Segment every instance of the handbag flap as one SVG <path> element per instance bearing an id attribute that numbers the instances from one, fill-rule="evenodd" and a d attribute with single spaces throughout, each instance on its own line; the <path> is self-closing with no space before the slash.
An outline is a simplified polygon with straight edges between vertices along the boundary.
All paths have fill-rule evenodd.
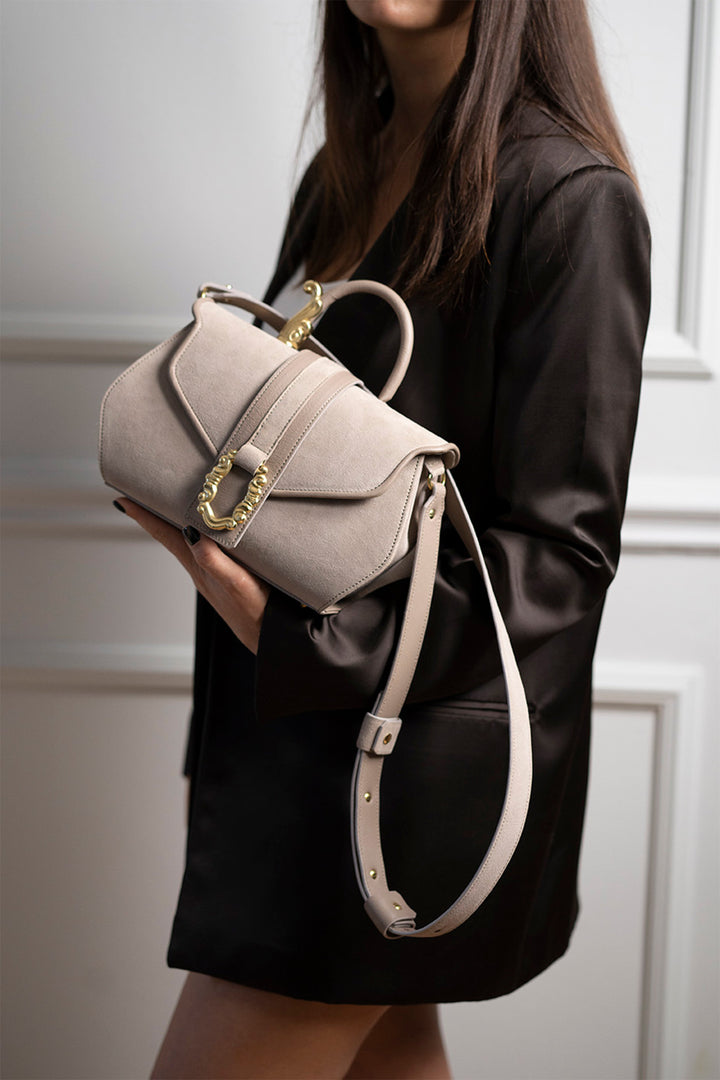
<path id="1" fill-rule="evenodd" d="M 381 401 L 361 384 L 346 387 L 316 419 L 267 493 L 276 497 L 359 498 L 377 495 L 400 467 L 412 457 L 429 452 L 442 457 L 451 469 L 459 459 L 459 449 Z M 217 454 L 225 447 L 227 440 L 253 399 L 282 363 L 297 351 L 209 299 L 198 299 L 193 306 L 196 321 L 193 331 L 183 342 L 169 365 L 169 378 L 192 422 Z M 335 360 L 318 356 L 316 364 L 302 375 L 314 387 L 321 376 L 343 367 Z M 276 407 L 278 422 L 282 424 L 283 410 Z M 236 486 L 228 479 L 226 489 Z"/>
<path id="2" fill-rule="evenodd" d="M 171 360 L 168 371 L 170 381 L 192 424 L 217 454 L 247 405 L 280 364 L 296 351 L 291 346 L 280 342 L 270 334 L 254 326 L 245 319 L 209 298 L 200 298 L 193 303 L 194 327 Z"/>
<path id="3" fill-rule="evenodd" d="M 460 459 L 457 447 L 429 431 L 380 400 L 363 386 L 350 386 L 343 391 L 320 416 L 306 435 L 299 451 L 291 459 L 270 492 L 275 497 L 362 498 L 379 494 L 400 468 L 413 457 L 428 454 L 442 457 L 449 469 Z"/>

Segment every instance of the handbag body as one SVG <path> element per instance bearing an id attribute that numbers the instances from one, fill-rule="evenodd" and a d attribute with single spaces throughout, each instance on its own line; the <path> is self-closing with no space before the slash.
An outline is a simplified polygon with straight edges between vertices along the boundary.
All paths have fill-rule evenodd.
<path id="1" fill-rule="evenodd" d="M 247 294 L 208 282 L 197 291 L 192 321 L 127 368 L 106 391 L 100 417 L 99 462 L 105 483 L 178 527 L 191 525 L 264 580 L 324 616 L 391 581 L 409 577 L 407 606 L 390 674 L 360 726 L 351 791 L 351 838 L 357 880 L 368 915 L 384 937 L 434 937 L 451 931 L 473 913 L 495 885 L 516 849 L 526 817 L 533 774 L 528 712 L 519 672 L 472 523 L 450 471 L 459 462 L 459 447 L 409 419 L 388 404 L 408 369 L 413 345 L 412 318 L 395 290 L 375 281 L 347 281 L 325 292 L 317 282 L 304 283 L 311 300 L 291 320 Z M 401 726 L 400 712 L 408 693 L 424 637 L 436 572 L 441 525 L 445 508 L 485 581 L 499 645 L 509 707 L 510 760 L 505 798 L 493 839 L 472 881 L 446 912 L 417 928 L 414 910 L 387 883 L 380 837 L 380 781 L 384 759 L 393 751 Z M 388 300 L 398 316 L 401 331 L 398 358 L 381 393 L 376 396 L 312 335 L 313 326 L 335 301 L 353 292 L 368 292 Z M 277 338 L 234 314 L 233 306 L 252 313 L 278 331 Z"/>

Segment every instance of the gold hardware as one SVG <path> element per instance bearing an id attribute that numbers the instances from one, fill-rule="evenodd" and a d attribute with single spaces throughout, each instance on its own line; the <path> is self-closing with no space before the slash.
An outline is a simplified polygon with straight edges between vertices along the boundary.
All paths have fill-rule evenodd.
<path id="1" fill-rule="evenodd" d="M 303 283 L 303 289 L 306 293 L 313 294 L 312 299 L 298 312 L 285 322 L 278 335 L 278 340 L 291 346 L 298 350 L 311 333 L 313 320 L 318 316 L 322 309 L 323 304 L 322 295 L 322 286 L 316 281 L 309 279 Z"/>
<path id="2" fill-rule="evenodd" d="M 433 490 L 434 484 L 434 480 L 437 479 L 437 482 L 444 484 L 446 483 L 446 474 L 444 471 L 435 478 L 430 470 L 428 470 L 427 487 L 428 485 L 429 490 Z"/>
<path id="3" fill-rule="evenodd" d="M 372 796 L 370 792 L 365 792 L 364 794 L 364 798 L 367 802 L 371 801 Z"/>
<path id="4" fill-rule="evenodd" d="M 383 744 L 387 744 L 391 741 L 392 735 L 391 733 L 387 733 L 383 740 Z"/>
<path id="5" fill-rule="evenodd" d="M 372 868 L 369 872 L 369 876 L 374 879 L 377 877 L 377 871 L 373 869 Z"/>
<path id="6" fill-rule="evenodd" d="M 436 512 L 434 508 L 431 508 L 428 515 L 430 519 L 434 518 Z"/>
<path id="7" fill-rule="evenodd" d="M 230 517 L 217 517 L 211 505 L 216 496 L 220 482 L 231 471 L 234 459 L 238 451 L 232 450 L 220 456 L 215 466 L 206 476 L 202 491 L 198 497 L 197 511 L 201 515 L 206 526 L 214 530 L 228 530 L 233 529 L 246 522 L 261 499 L 263 489 L 267 483 L 267 465 L 263 462 L 258 466 L 250 482 L 245 496 L 235 507 Z"/>
<path id="8" fill-rule="evenodd" d="M 397 910 L 401 910 L 401 906 L 399 904 L 395 903 L 393 903 L 393 907 Z"/>
<path id="9" fill-rule="evenodd" d="M 204 286 L 201 290 L 198 295 L 199 298 L 203 298 L 207 296 L 209 292 L 208 288 Z M 231 284 L 227 284 L 221 288 L 229 292 L 232 292 L 234 287 Z"/>

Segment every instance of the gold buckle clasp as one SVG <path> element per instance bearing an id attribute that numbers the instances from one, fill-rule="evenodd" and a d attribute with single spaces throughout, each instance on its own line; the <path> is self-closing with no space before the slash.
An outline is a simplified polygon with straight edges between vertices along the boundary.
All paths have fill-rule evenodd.
<path id="1" fill-rule="evenodd" d="M 214 530 L 231 530 L 246 522 L 259 502 L 264 488 L 268 482 L 267 478 L 268 468 L 264 461 L 256 469 L 243 499 L 237 504 L 229 517 L 216 517 L 212 504 L 217 494 L 219 485 L 232 469 L 234 459 L 238 451 L 232 450 L 220 455 L 216 464 L 206 476 L 202 490 L 198 497 L 197 511 L 201 515 L 206 526 Z"/>

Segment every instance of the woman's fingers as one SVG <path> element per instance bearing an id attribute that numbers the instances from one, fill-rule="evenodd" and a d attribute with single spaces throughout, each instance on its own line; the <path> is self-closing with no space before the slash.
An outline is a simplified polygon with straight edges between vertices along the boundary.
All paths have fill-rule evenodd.
<path id="1" fill-rule="evenodd" d="M 208 576 L 219 583 L 232 588 L 249 576 L 249 572 L 245 570 L 235 562 L 211 540 L 192 527 L 183 529 L 182 535 L 197 571 Z"/>
<path id="2" fill-rule="evenodd" d="M 190 575 L 196 588 L 210 603 L 242 642 L 253 652 L 257 651 L 260 627 L 269 595 L 269 586 L 232 559 L 216 544 L 190 526 L 182 531 L 124 497 L 116 501 L 118 506 L 153 538 L 163 544 L 180 562 Z"/>
<path id="3" fill-rule="evenodd" d="M 199 587 L 207 577 L 218 585 L 239 596 L 252 587 L 252 582 L 257 580 L 252 574 L 233 560 L 212 541 L 192 527 L 181 530 L 172 525 L 128 499 L 124 498 L 117 501 L 128 516 L 134 520 L 152 537 L 161 543 L 177 557 Z"/>
<path id="4" fill-rule="evenodd" d="M 269 593 L 269 586 L 235 561 L 207 537 L 198 535 L 195 529 L 190 532 L 186 529 L 184 533 L 195 568 L 191 573 L 198 588 L 226 620 L 244 642 L 246 622 L 261 619 Z"/>
<path id="5" fill-rule="evenodd" d="M 139 524 L 151 537 L 164 545 L 184 566 L 189 572 L 194 564 L 189 548 L 180 530 L 127 498 L 121 498 L 115 501 L 127 515 Z"/>
<path id="6" fill-rule="evenodd" d="M 243 644 L 253 652 L 257 652 L 261 624 L 269 594 L 269 586 L 236 562 L 207 537 L 200 535 L 193 527 L 183 531 L 194 566 L 190 571 L 198 591 L 207 599 Z"/>

